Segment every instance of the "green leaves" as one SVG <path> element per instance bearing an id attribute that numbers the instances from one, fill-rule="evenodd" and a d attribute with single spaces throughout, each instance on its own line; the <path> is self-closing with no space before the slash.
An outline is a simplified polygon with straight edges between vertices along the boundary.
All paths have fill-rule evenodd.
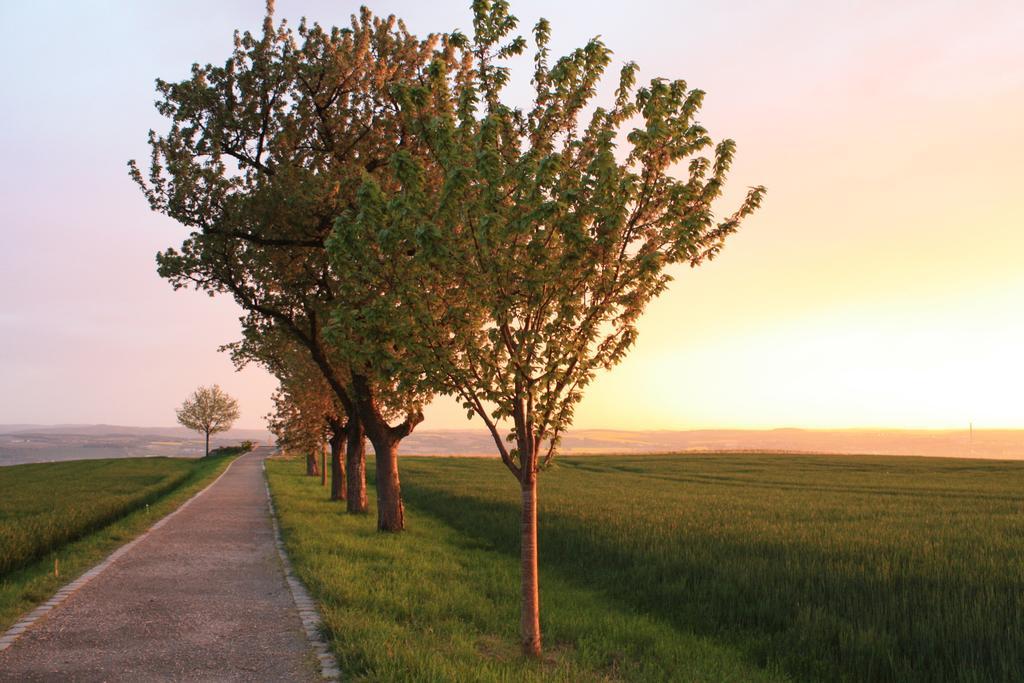
<path id="1" fill-rule="evenodd" d="M 188 227 L 190 234 L 180 246 L 158 255 L 158 269 L 175 287 L 194 286 L 210 293 L 228 292 L 247 313 L 245 329 L 251 358 L 263 362 L 280 350 L 260 337 L 271 327 L 284 336 L 317 368 L 337 399 L 343 399 L 353 371 L 365 373 L 374 384 L 381 412 L 390 415 L 409 409 L 416 411 L 427 397 L 416 374 L 403 375 L 385 323 L 392 300 L 382 301 L 359 261 L 334 263 L 325 248 L 329 237 L 358 252 L 359 260 L 382 264 L 414 241 L 383 223 L 387 198 L 374 187 L 379 170 L 391 164 L 407 186 L 414 187 L 416 167 L 402 158 L 403 122 L 395 112 L 394 93 L 408 90 L 435 58 L 438 38 L 416 39 L 394 17 L 378 18 L 364 8 L 344 30 L 303 21 L 295 31 L 268 16 L 260 33 L 236 32 L 232 54 L 222 65 L 194 65 L 190 78 L 177 83 L 157 81 L 158 111 L 169 120 L 164 134 L 150 136 L 152 156 L 148 175 L 130 161 L 129 172 L 154 208 Z M 375 241 L 386 245 L 387 253 L 361 242 L 358 231 L 335 231 L 336 221 L 374 227 Z M 274 361 L 280 378 L 286 383 L 292 372 Z"/>
<path id="2" fill-rule="evenodd" d="M 153 153 L 148 177 L 133 163 L 129 171 L 154 207 L 190 227 L 191 237 L 158 257 L 160 273 L 176 285 L 230 292 L 251 315 L 251 335 L 273 324 L 304 347 L 333 386 L 359 375 L 373 386 L 385 410 L 415 413 L 434 391 L 453 394 L 488 426 L 509 469 L 518 476 L 531 475 L 551 456 L 595 372 L 618 364 L 636 340 L 636 323 L 647 304 L 667 287 L 669 266 L 712 259 L 763 198 L 764 188 L 755 186 L 729 218 L 716 222 L 714 205 L 721 195 L 737 148 L 728 138 L 716 144 L 696 119 L 705 94 L 681 80 L 654 79 L 638 88 L 636 63 L 622 64 L 611 104 L 594 107 L 597 87 L 611 63 L 611 51 L 598 37 L 556 59 L 550 55 L 551 26 L 542 19 L 533 29 L 533 104 L 522 111 L 503 102 L 509 59 L 527 48 L 505 0 L 475 0 L 472 36 L 455 33 L 419 41 L 392 17 L 378 19 L 364 9 L 345 30 L 301 23 L 296 34 L 283 25 L 236 36 L 234 53 L 224 66 L 196 66 L 188 81 L 158 84 L 160 111 L 170 120 L 167 134 L 150 136 Z M 515 446 L 509 451 L 502 435 L 511 430 Z"/>
<path id="3" fill-rule="evenodd" d="M 420 145 L 423 154 L 404 153 L 381 172 L 374 194 L 359 194 L 363 238 L 372 237 L 382 254 L 415 243 L 416 250 L 396 268 L 385 257 L 363 275 L 385 284 L 380 299 L 389 301 L 390 328 L 407 360 L 419 363 L 432 388 L 461 397 L 463 407 L 486 422 L 507 465 L 518 476 L 541 467 L 540 444 L 547 443 L 550 458 L 596 370 L 614 367 L 636 341 L 636 322 L 648 302 L 667 287 L 667 267 L 684 260 L 694 265 L 717 254 L 725 239 L 758 204 L 764 189 L 756 188 L 732 218 L 715 225 L 712 204 L 720 195 L 735 152 L 731 139 L 715 145 L 695 119 L 705 94 L 680 80 L 652 79 L 646 87 L 635 88 L 638 66 L 628 62 L 621 68 L 612 109 L 595 108 L 585 128 L 580 126 L 580 113 L 592 103 L 598 82 L 611 61 L 611 51 L 597 38 L 549 64 L 550 25 L 542 19 L 534 28 L 534 106 L 524 113 L 502 104 L 500 95 L 509 75 L 500 60 L 523 49 L 520 39 L 509 37 L 516 24 L 504 2 L 475 1 L 473 37 L 448 36 L 446 56 L 430 65 L 427 82 L 430 92 L 407 90 L 398 103 L 411 133 L 406 144 Z M 356 243 L 331 242 L 336 258 L 357 259 Z M 505 447 L 501 423 L 510 420 L 513 448 Z M 681 161 L 690 173 L 681 180 L 670 173 Z M 623 138 L 629 144 L 623 155 L 615 147 Z M 370 217 L 385 230 L 372 233 Z M 713 149 L 712 160 L 699 155 Z"/>
<path id="4" fill-rule="evenodd" d="M 217 384 L 207 387 L 199 387 L 193 393 L 182 405 L 177 411 L 177 419 L 179 423 L 190 429 L 209 435 L 229 430 L 239 416 L 237 401 L 224 392 Z"/>

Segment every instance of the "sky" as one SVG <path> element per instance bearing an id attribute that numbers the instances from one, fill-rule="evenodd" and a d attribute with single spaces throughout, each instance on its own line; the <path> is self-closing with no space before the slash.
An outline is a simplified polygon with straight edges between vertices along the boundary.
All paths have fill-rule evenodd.
<path id="1" fill-rule="evenodd" d="M 680 78 L 708 92 L 700 119 L 715 138 L 735 138 L 739 150 L 720 213 L 729 214 L 748 185 L 767 185 L 766 203 L 728 242 L 718 259 L 697 269 L 679 268 L 668 292 L 651 305 L 641 322 L 639 340 L 627 360 L 591 385 L 575 419 L 581 428 L 650 429 L 807 427 L 1024 428 L 1024 40 L 1024 2 L 701 2 L 559 3 L 512 0 L 525 32 L 543 15 L 553 24 L 552 52 L 564 53 L 597 34 L 616 52 L 612 74 L 625 59 L 639 62 L 641 78 Z M 263 2 L 37 2 L 0 4 L 0 21 L 8 29 L 0 50 L 0 423 L 101 423 L 154 426 L 173 424 L 175 408 L 195 386 L 217 382 L 240 401 L 243 427 L 262 427 L 275 381 L 258 368 L 237 372 L 218 346 L 237 339 L 239 310 L 229 299 L 173 289 L 155 273 L 154 254 L 181 242 L 187 231 L 164 216 L 153 214 L 125 171 L 128 158 L 147 159 L 146 131 L 167 128 L 153 108 L 155 78 L 184 79 L 193 62 L 222 62 L 230 52 L 233 29 L 260 29 Z M 470 27 L 469 2 L 388 1 L 370 5 L 377 14 L 395 13 L 417 34 Z M 357 2 L 278 0 L 277 16 L 344 25 Z M 467 428 L 466 416 L 452 401 L 439 399 L 427 409 L 423 428 Z M 521 79 L 510 95 L 526 97 Z"/>

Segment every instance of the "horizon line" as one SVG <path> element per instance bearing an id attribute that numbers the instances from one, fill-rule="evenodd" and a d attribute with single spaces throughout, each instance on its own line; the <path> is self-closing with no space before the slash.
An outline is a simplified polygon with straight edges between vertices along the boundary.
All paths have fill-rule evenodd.
<path id="1" fill-rule="evenodd" d="M 585 426 L 568 428 L 564 433 L 577 432 L 665 432 L 699 432 L 720 431 L 756 432 L 800 431 L 809 432 L 938 432 L 1001 431 L 1024 431 L 1024 426 L 987 426 L 970 423 L 961 427 L 933 427 L 911 426 L 890 427 L 882 426 L 852 426 L 806 427 L 802 426 L 744 427 L 727 426 L 663 428 L 589 427 Z M 24 422 L 0 422 L 0 429 L 15 428 L 54 428 L 99 427 L 142 429 L 175 429 L 189 431 L 186 427 L 179 425 L 139 425 L 108 422 L 62 422 L 46 423 Z M 426 427 L 415 430 L 412 434 L 426 432 L 487 432 L 486 427 L 481 425 L 474 427 Z M 269 432 L 268 427 L 236 426 L 226 432 L 240 430 Z"/>

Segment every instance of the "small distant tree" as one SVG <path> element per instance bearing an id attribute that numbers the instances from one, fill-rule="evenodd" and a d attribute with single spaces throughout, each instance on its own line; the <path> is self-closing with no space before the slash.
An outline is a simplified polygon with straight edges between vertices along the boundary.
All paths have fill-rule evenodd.
<path id="1" fill-rule="evenodd" d="M 209 455 L 209 443 L 210 435 L 229 430 L 240 414 L 236 400 L 223 391 L 217 384 L 210 387 L 200 387 L 187 399 L 177 411 L 177 419 L 180 424 L 188 428 L 205 434 L 205 455 Z"/>

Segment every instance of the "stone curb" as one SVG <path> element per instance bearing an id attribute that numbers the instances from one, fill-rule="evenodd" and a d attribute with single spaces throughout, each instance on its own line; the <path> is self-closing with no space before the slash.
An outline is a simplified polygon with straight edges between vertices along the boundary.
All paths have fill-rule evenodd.
<path id="1" fill-rule="evenodd" d="M 76 592 L 105 570 L 119 558 L 148 537 L 216 484 L 243 455 L 232 461 L 216 479 L 172 511 L 155 523 L 140 535 L 115 550 L 102 561 L 60 589 L 48 600 L 24 616 L 0 636 L 0 654 L 8 648 L 28 629 L 43 619 L 54 609 L 59 606 Z"/>
<path id="2" fill-rule="evenodd" d="M 315 602 L 302 583 L 294 573 L 283 542 L 266 474 L 266 464 L 264 460 L 263 469 L 268 504 L 275 536 L 275 543 L 286 579 L 308 640 L 320 664 L 321 678 L 330 681 L 341 681 L 340 668 L 322 632 L 322 620 Z"/>

